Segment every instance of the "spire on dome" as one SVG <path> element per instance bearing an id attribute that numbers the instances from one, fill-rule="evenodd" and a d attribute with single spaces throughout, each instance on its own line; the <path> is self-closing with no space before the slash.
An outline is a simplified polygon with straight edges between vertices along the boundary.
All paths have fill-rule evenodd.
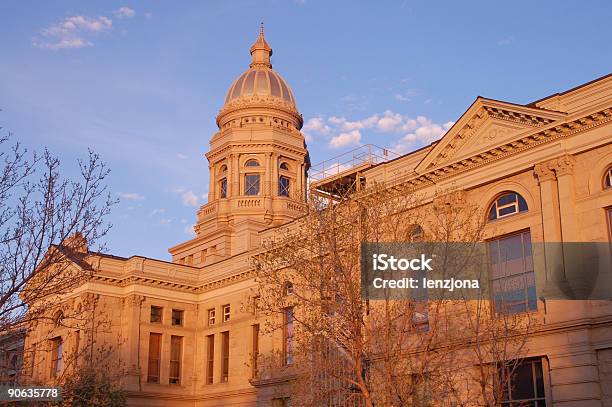
<path id="1" fill-rule="evenodd" d="M 272 49 L 266 40 L 264 34 L 264 26 L 262 21 L 260 27 L 260 31 L 255 43 L 251 46 L 250 51 L 252 58 L 252 62 L 250 65 L 251 67 L 258 66 L 265 66 L 271 68 L 272 66 L 270 60 L 272 53 Z"/>

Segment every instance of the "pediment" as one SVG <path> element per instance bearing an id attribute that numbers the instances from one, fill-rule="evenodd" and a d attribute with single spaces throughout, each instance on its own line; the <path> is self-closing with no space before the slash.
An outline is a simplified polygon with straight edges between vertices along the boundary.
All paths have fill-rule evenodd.
<path id="1" fill-rule="evenodd" d="M 565 113 L 550 111 L 481 98 L 479 97 L 443 137 L 417 167 L 416 171 L 421 174 L 474 156 L 520 139 L 524 135 L 563 118 Z"/>

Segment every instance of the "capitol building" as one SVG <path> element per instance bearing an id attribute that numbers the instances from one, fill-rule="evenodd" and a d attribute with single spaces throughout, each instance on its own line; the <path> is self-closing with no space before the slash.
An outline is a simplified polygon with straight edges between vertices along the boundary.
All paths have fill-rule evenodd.
<path id="1" fill-rule="evenodd" d="M 524 104 L 477 97 L 440 140 L 403 156 L 377 155 L 367 146 L 365 158 L 351 167 L 339 166 L 335 172 L 314 174 L 302 127 L 304 123 L 291 87 L 271 65 L 272 49 L 262 29 L 250 49 L 251 63 L 231 84 L 216 119 L 218 130 L 211 138 L 206 158 L 210 175 L 208 201 L 197 210 L 196 237 L 170 246 L 171 262 L 134 255 L 128 258 L 89 252 L 85 243 L 71 255 L 75 268 L 91 270 L 94 275 L 59 300 L 57 309 L 78 309 L 95 300 L 97 312 L 91 318 L 105 318 L 104 329 L 96 330 L 95 348 L 108 346 L 130 406 L 291 406 L 291 375 L 257 376 L 257 356 L 277 350 L 286 354 L 293 327 L 267 332 L 264 317 L 251 307 L 258 287 L 251 257 L 262 250 L 262 242 L 306 213 L 311 190 L 325 191 L 356 176 L 363 187 L 373 184 L 419 191 L 426 205 L 432 205 L 437 192 L 453 189 L 453 198 L 477 204 L 484 226 L 483 239 L 500 247 L 519 247 L 527 286 L 511 312 L 543 314 L 545 322 L 531 339 L 517 378 L 522 394 L 507 394 L 503 405 L 555 406 L 562 407 L 612 406 L 612 301 L 545 301 L 535 295 L 536 287 L 545 287 L 558 278 L 557 271 L 567 266 L 546 255 L 531 259 L 531 242 L 611 242 L 612 230 L 612 75 Z M 71 352 L 78 352 L 85 344 L 83 331 L 61 324 L 38 323 L 27 331 L 26 349 L 35 348 L 24 360 L 24 375 L 37 384 L 50 382 L 65 368 Z"/>

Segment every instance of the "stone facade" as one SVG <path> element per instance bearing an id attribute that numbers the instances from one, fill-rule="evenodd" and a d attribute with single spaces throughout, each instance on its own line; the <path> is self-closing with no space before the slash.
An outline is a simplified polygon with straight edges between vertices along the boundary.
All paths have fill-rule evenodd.
<path id="1" fill-rule="evenodd" d="M 95 296 L 101 311 L 110 321 L 110 329 L 100 334 L 99 342 L 117 343 L 117 355 L 124 373 L 122 381 L 132 406 L 246 406 L 279 404 L 286 395 L 281 384 L 258 388 L 252 384 L 253 370 L 251 358 L 256 345 L 262 353 L 282 346 L 282 333 L 257 336 L 257 324 L 265 323 L 249 308 L 256 285 L 249 260 L 263 237 L 274 235 L 276 228 L 304 214 L 309 158 L 301 128 L 303 123 L 290 88 L 270 66 L 271 49 L 262 32 L 251 49 L 252 65 L 231 86 L 217 120 L 219 131 L 212 137 L 208 154 L 210 181 L 208 202 L 197 211 L 196 237 L 171 248 L 172 262 L 135 256 L 126 258 L 88 253 L 85 260 L 96 270 L 94 277 L 60 302 L 73 308 L 89 296 Z M 612 192 L 605 182 L 612 164 L 612 75 L 524 106 L 478 97 L 440 141 L 396 159 L 358 169 L 366 184 L 380 181 L 389 188 L 400 187 L 419 192 L 429 203 L 439 190 L 461 190 L 462 198 L 480 205 L 485 220 L 493 203 L 507 190 L 522 195 L 529 209 L 488 222 L 484 232 L 487 240 L 528 230 L 533 242 L 610 242 Z M 537 311 L 545 317 L 545 328 L 529 339 L 529 356 L 542 361 L 546 406 L 612 406 L 612 301 L 537 301 Z M 26 349 L 43 342 L 41 338 L 62 338 L 64 354 L 79 346 L 73 331 L 41 323 L 27 332 Z M 53 365 L 53 347 L 40 347 L 24 365 L 31 381 L 48 382 Z M 556 279 L 551 270 L 566 267 L 556 257 L 545 254 L 534 259 L 536 286 L 545 287 Z M 181 338 L 178 379 L 169 366 L 177 361 L 172 355 L 173 337 Z M 157 337 L 160 341 L 156 375 L 151 373 L 151 349 Z M 227 368 L 223 360 L 229 350 Z M 326 179 L 313 184 L 324 186 Z"/>

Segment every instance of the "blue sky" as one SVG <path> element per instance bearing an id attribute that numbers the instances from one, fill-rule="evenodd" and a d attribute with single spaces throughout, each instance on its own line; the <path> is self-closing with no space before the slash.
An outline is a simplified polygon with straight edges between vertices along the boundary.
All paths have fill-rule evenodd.
<path id="1" fill-rule="evenodd" d="M 85 156 L 88 146 L 102 155 L 113 171 L 108 186 L 121 201 L 114 209 L 111 219 L 114 226 L 106 241 L 112 253 L 126 256 L 137 254 L 168 260 L 167 248 L 189 238 L 197 207 L 204 203 L 208 187 L 207 163 L 203 156 L 216 129 L 215 118 L 231 82 L 249 66 L 249 48 L 256 37 L 260 20 L 265 22 L 266 36 L 274 51 L 273 66 L 291 85 L 304 119 L 313 164 L 364 143 L 372 143 L 405 153 L 437 139 L 479 95 L 523 104 L 594 79 L 611 71 L 612 5 L 609 1 L 467 2 L 387 1 L 243 0 L 237 1 L 149 2 L 19 1 L 0 3 L 0 125 L 31 148 L 49 147 L 71 170 L 77 158 Z"/>

